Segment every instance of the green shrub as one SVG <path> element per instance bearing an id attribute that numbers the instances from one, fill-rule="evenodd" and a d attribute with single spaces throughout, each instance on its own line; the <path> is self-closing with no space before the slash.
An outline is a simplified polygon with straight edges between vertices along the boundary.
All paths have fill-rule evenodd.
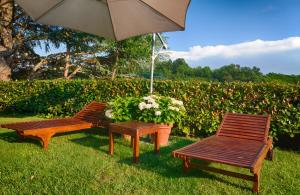
<path id="1" fill-rule="evenodd" d="M 291 85 L 271 83 L 241 83 L 237 82 L 231 83 L 206 82 L 192 80 L 194 81 L 156 81 L 154 85 L 156 92 L 161 95 L 173 97 L 177 99 L 183 100 L 187 111 L 187 115 L 182 128 L 178 128 L 172 133 L 196 136 L 205 136 L 213 134 L 216 131 L 225 112 L 236 112 L 254 114 L 270 113 L 272 115 L 271 128 L 271 133 L 275 138 L 280 134 L 292 136 L 299 132 L 300 126 L 300 85 Z M 149 90 L 149 80 L 133 79 L 135 80 L 79 80 L 69 81 L 61 80 L 25 82 L 0 82 L 0 111 L 42 114 L 48 117 L 61 116 L 70 116 L 81 109 L 83 105 L 93 100 L 102 101 L 109 101 L 118 96 L 137 96 L 139 97 L 147 95 Z"/>
<path id="2" fill-rule="evenodd" d="M 183 102 L 170 97 L 155 95 L 149 95 L 151 96 L 139 97 L 118 97 L 108 102 L 108 105 L 105 113 L 106 117 L 116 122 L 124 121 L 135 120 L 152 123 L 174 125 L 176 122 L 178 126 L 182 124 L 182 119 L 185 115 L 186 111 L 183 105 Z"/>

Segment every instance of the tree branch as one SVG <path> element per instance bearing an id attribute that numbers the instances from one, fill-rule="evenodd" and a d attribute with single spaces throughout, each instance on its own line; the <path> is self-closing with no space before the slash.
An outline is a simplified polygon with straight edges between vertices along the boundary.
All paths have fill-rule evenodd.
<path id="1" fill-rule="evenodd" d="M 79 67 L 76 68 L 67 78 L 68 80 L 74 77 L 74 76 L 83 68 L 79 66 Z"/>
<path id="2" fill-rule="evenodd" d="M 0 8 L 1 7 L 7 4 L 12 3 L 13 3 L 13 0 L 9 1 L 7 1 L 0 4 Z"/>

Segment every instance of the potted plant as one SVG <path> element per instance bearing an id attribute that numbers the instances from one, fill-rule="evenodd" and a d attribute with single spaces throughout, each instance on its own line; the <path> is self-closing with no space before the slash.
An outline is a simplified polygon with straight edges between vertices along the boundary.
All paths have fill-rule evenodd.
<path id="1" fill-rule="evenodd" d="M 125 98 L 119 97 L 108 103 L 108 106 L 106 112 L 106 116 L 112 120 L 116 122 L 135 120 L 159 124 L 160 128 L 159 132 L 160 136 L 160 145 L 164 146 L 168 144 L 169 136 L 172 128 L 175 123 L 180 124 L 182 118 L 185 114 L 185 109 L 183 105 L 183 102 L 170 97 L 154 95 L 143 97 L 127 97 Z"/>

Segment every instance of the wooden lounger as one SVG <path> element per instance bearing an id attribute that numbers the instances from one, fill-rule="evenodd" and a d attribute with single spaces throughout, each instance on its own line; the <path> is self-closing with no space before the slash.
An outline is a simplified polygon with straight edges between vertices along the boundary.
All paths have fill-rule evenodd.
<path id="1" fill-rule="evenodd" d="M 253 181 L 253 191 L 258 193 L 259 189 L 260 172 L 263 161 L 267 156 L 272 161 L 272 139 L 268 135 L 270 123 L 270 116 L 236 114 L 226 113 L 219 129 L 215 135 L 180 149 L 173 151 L 173 156 L 183 159 L 184 170 L 186 171 L 190 168 L 199 168 L 203 170 L 219 173 L 235 177 Z M 211 162 L 221 163 L 230 165 L 249 169 L 254 175 L 248 175 L 224 170 L 198 164 L 191 162 L 191 159 L 196 159 Z"/>
<path id="2" fill-rule="evenodd" d="M 109 122 L 104 120 L 104 110 L 107 104 L 103 103 L 99 103 L 94 101 L 87 105 L 79 112 L 72 118 L 60 119 L 55 119 L 39 121 L 23 122 L 8 124 L 4 124 L 0 125 L 0 127 L 5 128 L 16 130 L 20 138 L 30 137 L 39 139 L 41 141 L 44 148 L 47 149 L 50 140 L 53 135 L 59 133 L 88 129 L 94 127 L 100 127 L 98 126 L 108 127 Z"/>

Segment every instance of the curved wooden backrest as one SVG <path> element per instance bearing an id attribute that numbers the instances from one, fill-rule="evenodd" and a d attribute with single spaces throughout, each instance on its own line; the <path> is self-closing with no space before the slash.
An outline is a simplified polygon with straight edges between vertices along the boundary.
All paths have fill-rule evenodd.
<path id="1" fill-rule="evenodd" d="M 262 141 L 266 142 L 268 136 L 270 124 L 270 115 L 266 116 L 260 115 L 236 114 L 237 113 L 226 113 L 219 129 L 217 133 L 217 136 L 233 137 L 238 138 L 251 140 Z"/>
<path id="2" fill-rule="evenodd" d="M 95 124 L 93 125 L 98 125 L 99 123 L 99 121 L 101 121 L 105 119 L 105 115 L 104 110 L 106 106 L 106 103 L 101 103 L 94 101 L 84 107 L 83 109 L 74 116 L 74 118 L 79 119 L 83 121 L 89 122 Z"/>

